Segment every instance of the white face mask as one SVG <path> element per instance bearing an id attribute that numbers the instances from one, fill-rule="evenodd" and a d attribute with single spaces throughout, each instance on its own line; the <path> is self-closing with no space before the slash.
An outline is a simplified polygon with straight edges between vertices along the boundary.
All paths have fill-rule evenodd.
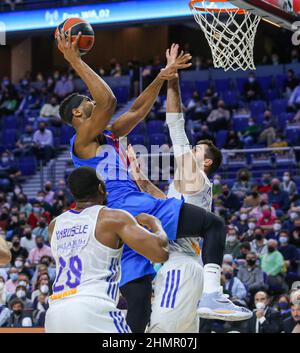
<path id="1" fill-rule="evenodd" d="M 231 243 L 235 242 L 236 240 L 236 236 L 228 236 L 227 239 L 228 242 Z"/>
<path id="2" fill-rule="evenodd" d="M 219 179 L 214 179 L 213 182 L 214 185 L 220 185 L 221 183 Z"/>
<path id="3" fill-rule="evenodd" d="M 258 310 L 264 310 L 266 306 L 266 304 L 262 302 L 257 302 L 255 305 Z"/>
<path id="4" fill-rule="evenodd" d="M 27 288 L 28 285 L 27 284 L 25 281 L 20 281 L 18 284 L 18 285 L 23 286 Z"/>
<path id="5" fill-rule="evenodd" d="M 298 213 L 294 212 L 291 212 L 290 214 L 290 218 L 292 221 L 297 218 L 298 218 Z"/>
<path id="6" fill-rule="evenodd" d="M 281 230 L 282 226 L 281 224 L 277 223 L 276 222 L 273 226 L 274 231 L 278 231 Z"/>
<path id="7" fill-rule="evenodd" d="M 240 215 L 240 219 L 243 221 L 247 220 L 248 217 L 247 214 L 244 213 Z"/>
<path id="8" fill-rule="evenodd" d="M 16 260 L 15 263 L 15 267 L 17 268 L 21 268 L 23 266 L 23 262 L 18 260 Z"/>
<path id="9" fill-rule="evenodd" d="M 0 282 L 0 292 L 4 287 L 4 282 Z"/>
<path id="10" fill-rule="evenodd" d="M 46 294 L 49 292 L 49 288 L 48 285 L 44 284 L 46 285 L 41 285 L 40 288 L 41 293 Z"/>
<path id="11" fill-rule="evenodd" d="M 251 231 L 252 230 L 256 227 L 256 223 L 252 222 L 250 222 L 248 223 L 248 227 Z"/>
<path id="12" fill-rule="evenodd" d="M 279 242 L 282 244 L 287 244 L 288 242 L 288 238 L 286 237 L 279 237 Z"/>
<path id="13" fill-rule="evenodd" d="M 283 181 L 286 182 L 288 182 L 290 179 L 290 177 L 286 175 L 283 176 Z"/>
<path id="14" fill-rule="evenodd" d="M 26 292 L 23 290 L 18 290 L 16 293 L 17 297 L 20 298 L 24 298 L 26 296 Z"/>

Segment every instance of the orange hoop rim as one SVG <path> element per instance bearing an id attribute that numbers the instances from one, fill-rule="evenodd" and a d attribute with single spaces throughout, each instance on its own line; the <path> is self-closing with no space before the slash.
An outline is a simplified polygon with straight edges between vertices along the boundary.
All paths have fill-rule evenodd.
<path id="1" fill-rule="evenodd" d="M 195 4 L 204 2 L 217 3 L 230 3 L 230 1 L 226 0 L 190 0 L 189 5 L 190 9 L 202 12 L 208 12 L 212 13 L 221 12 L 225 13 L 230 12 L 236 12 L 236 14 L 246 14 L 247 12 L 247 10 L 235 7 L 236 8 L 212 9 L 197 6 L 197 5 Z"/>

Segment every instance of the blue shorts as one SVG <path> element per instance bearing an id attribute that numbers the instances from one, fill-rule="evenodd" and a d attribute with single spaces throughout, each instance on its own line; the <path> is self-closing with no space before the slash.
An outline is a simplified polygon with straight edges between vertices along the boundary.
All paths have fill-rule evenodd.
<path id="1" fill-rule="evenodd" d="M 148 194 L 137 191 L 130 191 L 121 198 L 112 202 L 108 199 L 108 207 L 120 209 L 127 211 L 134 216 L 136 216 L 141 213 L 147 213 L 156 217 L 160 220 L 169 240 L 175 240 L 177 235 L 177 231 L 180 211 L 184 201 L 173 198 L 164 200 L 162 199 L 157 199 Z M 120 286 L 122 286 L 129 282 L 147 275 L 151 275 L 155 276 L 156 273 L 152 265 L 149 260 L 134 251 L 125 244 L 122 259 L 122 274 Z"/>

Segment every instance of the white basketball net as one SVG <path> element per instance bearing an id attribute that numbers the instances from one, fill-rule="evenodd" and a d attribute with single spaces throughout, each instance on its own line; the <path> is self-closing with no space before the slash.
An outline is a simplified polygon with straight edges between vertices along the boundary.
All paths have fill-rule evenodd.
<path id="1" fill-rule="evenodd" d="M 222 68 L 226 71 L 230 69 L 235 71 L 239 69 L 246 70 L 255 70 L 253 53 L 255 36 L 260 19 L 261 18 L 248 12 L 238 15 L 239 9 L 231 7 L 230 11 L 224 8 L 220 11 L 217 9 L 216 2 L 199 1 L 190 5 L 196 21 L 202 29 L 209 44 L 212 52 L 214 67 L 218 68 Z M 208 11 L 214 7 L 215 11 Z M 205 10 L 200 12 L 200 8 Z"/>

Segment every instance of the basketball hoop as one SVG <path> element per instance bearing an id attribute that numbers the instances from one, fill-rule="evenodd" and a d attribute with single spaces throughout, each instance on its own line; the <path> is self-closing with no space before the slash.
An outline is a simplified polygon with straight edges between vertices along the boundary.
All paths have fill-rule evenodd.
<path id="1" fill-rule="evenodd" d="M 212 52 L 214 67 L 218 68 L 222 68 L 226 71 L 230 69 L 235 71 L 239 69 L 246 70 L 255 70 L 253 53 L 255 37 L 258 25 L 260 21 L 260 17 L 253 14 L 243 9 L 238 8 L 234 6 L 229 2 L 225 0 L 209 0 L 205 1 L 197 0 L 191 0 L 189 5 L 194 15 L 196 21 L 204 33 Z"/>

